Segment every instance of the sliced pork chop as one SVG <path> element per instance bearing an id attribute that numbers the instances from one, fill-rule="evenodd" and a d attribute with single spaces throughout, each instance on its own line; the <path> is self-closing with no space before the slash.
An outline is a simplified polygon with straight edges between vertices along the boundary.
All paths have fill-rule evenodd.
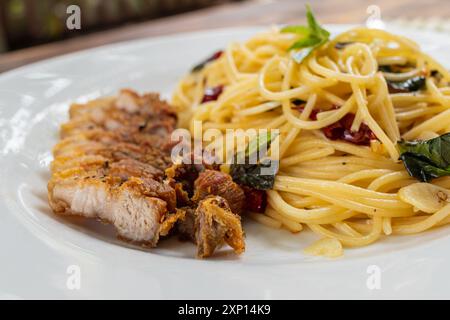
<path id="1" fill-rule="evenodd" d="M 67 177 L 58 175 L 53 177 L 48 186 L 49 194 L 49 203 L 55 213 L 69 215 L 79 215 L 89 218 L 95 218 L 112 224 L 117 229 L 119 236 L 127 240 L 152 246 L 156 245 L 159 238 L 159 228 L 167 212 L 167 203 L 159 198 L 146 196 L 142 191 L 140 179 L 136 178 L 130 179 L 123 184 L 119 181 L 109 178 L 92 175 L 78 175 Z"/>
<path id="2" fill-rule="evenodd" d="M 129 90 L 124 90 L 115 98 L 106 98 L 93 101 L 86 104 L 71 105 L 69 121 L 61 127 L 61 141 L 53 148 L 54 160 L 51 166 L 52 176 L 48 184 L 49 204 L 56 214 L 78 215 L 102 220 L 115 226 L 119 236 L 127 240 L 153 246 L 157 244 L 162 223 L 169 212 L 176 210 L 176 200 L 175 191 L 163 181 L 165 169 L 171 165 L 170 156 L 170 134 L 175 127 L 176 117 L 170 106 L 160 100 L 156 94 L 139 95 Z"/>
<path id="3" fill-rule="evenodd" d="M 227 242 L 237 254 L 243 252 L 245 247 L 240 217 L 244 200 L 242 190 L 225 174 L 215 170 L 212 166 L 173 165 L 170 156 L 171 145 L 170 136 L 176 125 L 176 116 L 170 106 L 163 102 L 154 94 L 139 95 L 129 90 L 122 90 L 118 97 L 100 99 L 83 104 L 73 104 L 70 109 L 70 120 L 61 127 L 61 140 L 53 149 L 54 160 L 51 165 L 52 176 L 48 184 L 48 194 L 49 204 L 55 213 L 63 215 L 78 215 L 88 218 L 98 219 L 113 225 L 122 239 L 155 247 L 161 237 L 177 233 L 189 238 L 198 246 L 198 257 L 209 257 L 218 248 Z"/>

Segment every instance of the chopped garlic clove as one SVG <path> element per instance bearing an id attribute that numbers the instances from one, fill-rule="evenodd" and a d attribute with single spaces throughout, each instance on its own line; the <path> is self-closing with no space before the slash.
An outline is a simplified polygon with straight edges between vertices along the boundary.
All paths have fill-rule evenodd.
<path id="1" fill-rule="evenodd" d="M 341 243 L 338 239 L 332 238 L 324 238 L 315 242 L 304 250 L 305 254 L 317 256 L 323 256 L 327 257 L 332 258 L 338 257 L 343 255 L 343 248 Z"/>
<path id="2" fill-rule="evenodd" d="M 398 194 L 401 200 L 412 205 L 414 208 L 427 213 L 434 213 L 441 209 L 446 204 L 450 201 L 450 190 L 428 183 L 415 183 L 408 186 L 404 187 L 399 190 Z"/>

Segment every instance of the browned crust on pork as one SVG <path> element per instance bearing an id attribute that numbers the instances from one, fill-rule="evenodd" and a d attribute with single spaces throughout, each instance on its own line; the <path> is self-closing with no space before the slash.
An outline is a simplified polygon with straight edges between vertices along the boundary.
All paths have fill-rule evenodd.
<path id="1" fill-rule="evenodd" d="M 216 249 L 226 243 L 233 248 L 236 254 L 244 253 L 245 247 L 244 236 L 241 224 L 240 217 L 232 212 L 226 200 L 218 196 L 212 196 L 200 201 L 195 213 L 195 237 L 198 248 L 197 255 L 201 258 L 211 256 Z"/>
<path id="2" fill-rule="evenodd" d="M 50 206 L 56 214 L 76 215 L 103 220 L 113 224 L 117 229 L 120 237 L 131 241 L 155 246 L 159 238 L 161 224 L 170 211 L 175 211 L 176 203 L 175 190 L 163 181 L 165 169 L 171 165 L 170 154 L 170 135 L 176 124 L 176 117 L 172 108 L 166 103 L 160 100 L 157 94 L 140 95 L 130 90 L 122 90 L 117 97 L 99 99 L 83 104 L 73 104 L 69 110 L 70 120 L 61 126 L 61 141 L 53 148 L 54 160 L 51 166 L 52 176 L 48 184 L 48 196 Z"/>
<path id="3" fill-rule="evenodd" d="M 171 145 L 170 136 L 176 125 L 176 117 L 172 108 L 155 94 L 140 95 L 126 88 L 116 97 L 99 99 L 83 104 L 73 104 L 69 110 L 70 120 L 61 126 L 61 140 L 53 147 L 54 160 L 51 165 L 52 176 L 48 184 L 48 197 L 50 206 L 55 213 L 63 215 L 76 215 L 100 220 L 111 224 L 117 229 L 118 237 L 125 241 L 153 247 L 157 245 L 159 239 L 177 232 L 183 236 L 192 240 L 197 246 L 197 256 L 201 258 L 210 256 L 224 244 L 229 244 L 238 255 L 245 250 L 245 244 L 239 214 L 242 210 L 245 195 L 240 187 L 234 183 L 229 175 L 216 170 L 215 166 L 203 164 L 197 165 L 173 165 L 170 156 Z"/>
<path id="4" fill-rule="evenodd" d="M 232 212 L 239 214 L 242 212 L 244 206 L 245 196 L 243 191 L 232 179 L 230 175 L 216 170 L 206 170 L 200 173 L 194 184 L 194 189 L 195 191 L 192 200 L 197 203 L 208 196 L 217 195 L 225 199 L 230 207 Z"/>

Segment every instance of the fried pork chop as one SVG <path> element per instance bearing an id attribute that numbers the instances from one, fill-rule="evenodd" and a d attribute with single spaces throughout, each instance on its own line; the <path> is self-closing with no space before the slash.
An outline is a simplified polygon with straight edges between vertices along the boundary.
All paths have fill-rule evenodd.
<path id="1" fill-rule="evenodd" d="M 215 249 L 227 242 L 238 254 L 245 248 L 239 214 L 242 208 L 243 198 L 242 190 L 226 175 L 218 171 L 202 169 L 203 173 L 187 177 L 192 188 L 190 196 L 183 185 L 166 175 L 174 169 L 170 156 L 171 145 L 170 136 L 176 125 L 176 114 L 168 104 L 160 100 L 158 94 L 146 94 L 141 96 L 130 90 L 122 90 L 117 97 L 100 99 L 84 104 L 73 104 L 69 110 L 70 120 L 61 126 L 61 140 L 53 149 L 54 160 L 51 165 L 52 176 L 48 184 L 49 204 L 55 213 L 65 215 L 78 215 L 88 218 L 95 218 L 112 224 L 117 230 L 119 236 L 125 240 L 155 247 L 160 237 L 177 233 L 192 240 L 197 245 L 199 258 L 212 255 Z"/>
<path id="2" fill-rule="evenodd" d="M 156 93 L 140 96 L 129 90 L 122 90 L 117 98 L 100 99 L 86 104 L 73 104 L 70 109 L 70 120 L 62 126 L 60 134 L 62 139 L 53 149 L 54 159 L 51 166 L 52 176 L 48 186 L 49 202 L 52 209 L 59 214 L 79 215 L 89 218 L 96 218 L 110 223 L 116 227 L 119 236 L 127 240 L 155 246 L 159 238 L 161 225 L 168 213 L 175 210 L 176 204 L 175 191 L 163 181 L 165 169 L 171 165 L 170 154 L 170 134 L 176 126 L 176 115 L 169 105 L 161 101 Z"/>

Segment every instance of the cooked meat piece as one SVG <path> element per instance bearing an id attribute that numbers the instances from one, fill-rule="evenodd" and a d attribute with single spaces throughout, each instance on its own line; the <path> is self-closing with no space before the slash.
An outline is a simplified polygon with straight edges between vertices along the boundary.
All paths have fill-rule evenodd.
<path id="1" fill-rule="evenodd" d="M 241 253 L 245 246 L 240 218 L 236 213 L 242 212 L 243 192 L 226 174 L 212 170 L 216 167 L 205 165 L 173 165 L 170 156 L 171 145 L 170 134 L 175 129 L 176 117 L 171 108 L 154 94 L 140 96 L 129 90 L 123 90 L 118 97 L 100 99 L 84 104 L 73 104 L 70 109 L 70 120 L 61 127 L 61 141 L 53 148 L 54 160 L 51 165 L 52 176 L 48 184 L 48 196 L 50 205 L 55 213 L 65 215 L 77 215 L 101 220 L 112 224 L 123 239 L 155 247 L 160 238 L 176 232 L 190 239 L 197 244 L 199 257 L 208 257 L 224 243 L 228 243 L 237 253 Z"/>
<path id="2" fill-rule="evenodd" d="M 180 221 L 184 221 L 186 214 L 186 210 L 182 209 L 178 209 L 173 213 L 169 213 L 161 225 L 160 230 L 160 236 L 166 236 L 173 231 L 177 229 L 173 227 Z"/>
<path id="3" fill-rule="evenodd" d="M 131 177 L 139 177 L 149 179 L 160 179 L 164 177 L 164 173 L 161 169 L 157 168 L 152 165 L 148 163 L 141 162 L 135 159 L 129 158 L 130 159 L 125 159 L 114 162 L 110 165 L 110 171 L 112 175 L 117 176 L 122 178 L 122 180 L 126 180 Z"/>
<path id="4" fill-rule="evenodd" d="M 166 142 L 167 135 L 172 132 L 176 124 L 176 116 L 174 111 L 164 102 L 160 100 L 158 94 L 147 94 L 140 96 L 136 93 L 130 90 L 122 90 L 119 96 L 115 99 L 108 98 L 95 100 L 86 104 L 73 104 L 69 112 L 70 116 L 70 121 L 61 126 L 61 135 L 63 138 L 70 135 L 89 130 L 101 129 L 108 132 L 112 132 L 125 138 L 132 139 L 134 142 L 140 138 L 144 141 L 149 141 L 153 146 L 160 141 L 157 139 L 150 139 L 159 137 Z M 165 127 L 164 131 L 158 130 L 155 133 L 155 127 Z"/>
<path id="5" fill-rule="evenodd" d="M 52 173 L 60 172 L 71 168 L 75 168 L 79 167 L 87 171 L 92 170 L 103 167 L 108 161 L 108 159 L 100 155 L 90 154 L 82 155 L 78 157 L 62 156 L 56 157 L 54 161 L 51 164 L 51 169 Z"/>
<path id="6" fill-rule="evenodd" d="M 216 249 L 226 243 L 232 247 L 237 254 L 244 252 L 245 248 L 244 235 L 240 220 L 240 216 L 233 213 L 228 206 L 227 201 L 219 196 L 211 196 L 201 201 L 196 209 L 188 207 L 179 210 L 184 211 L 184 215 L 180 215 L 177 224 L 177 230 L 181 237 L 193 241 L 197 246 L 197 256 L 201 258 L 207 257 L 212 255 Z"/>
<path id="7" fill-rule="evenodd" d="M 230 207 L 232 212 L 237 214 L 241 213 L 244 205 L 245 197 L 243 190 L 236 184 L 228 174 L 219 171 L 211 170 L 206 170 L 200 173 L 194 184 L 194 195 L 191 199 L 196 203 L 211 195 L 216 195 L 220 196 L 226 200 Z"/>
<path id="8" fill-rule="evenodd" d="M 116 162 L 122 160 L 135 160 L 150 165 L 159 171 L 159 175 L 163 176 L 167 166 L 171 164 L 170 155 L 164 150 L 157 148 L 147 147 L 118 141 L 109 144 L 92 141 L 80 141 L 76 143 L 63 141 L 61 143 L 56 145 L 53 151 L 55 159 L 54 163 L 57 167 L 75 159 L 80 159 L 85 156 L 100 156 L 104 159 L 110 162 Z"/>
<path id="9" fill-rule="evenodd" d="M 178 206 L 183 206 L 184 216 L 179 215 L 179 220 L 176 224 L 178 233 L 182 238 L 190 240 L 196 244 L 198 249 L 198 257 L 206 257 L 212 255 L 215 249 L 226 243 L 233 247 L 236 253 L 242 253 L 245 247 L 239 214 L 242 210 L 244 202 L 244 194 L 240 187 L 232 181 L 230 176 L 222 172 L 215 170 L 216 166 L 204 164 L 177 164 L 166 169 L 166 178 L 169 184 L 176 190 Z"/>
<path id="10" fill-rule="evenodd" d="M 165 148 L 170 144 L 170 134 L 175 126 L 176 118 L 170 106 L 159 100 L 157 95 L 151 94 L 140 96 L 130 90 L 125 90 L 116 98 L 99 99 L 85 104 L 72 105 L 70 111 L 70 121 L 62 126 L 61 133 L 62 140 L 53 149 L 55 159 L 52 164 L 52 177 L 48 185 L 50 207 L 58 214 L 71 214 L 100 219 L 115 225 L 121 238 L 154 246 L 158 241 L 162 225 L 167 215 L 176 209 L 176 191 L 163 181 L 165 169 L 171 165 L 169 149 Z M 155 131 L 150 127 L 162 125 L 166 131 Z"/>
<path id="11" fill-rule="evenodd" d="M 185 206 L 189 206 L 194 204 L 190 199 L 194 194 L 194 183 L 198 177 L 200 173 L 206 170 L 218 170 L 219 166 L 214 164 L 212 165 L 204 163 L 198 164 L 194 164 L 194 156 L 195 155 L 192 154 L 185 156 L 189 159 L 190 156 L 191 165 L 183 162 L 179 164 L 175 164 L 165 170 L 166 178 L 170 185 L 176 190 L 177 194 L 177 200 L 180 207 Z"/>
<path id="12" fill-rule="evenodd" d="M 89 218 L 96 218 L 109 223 L 115 226 L 120 237 L 132 241 L 148 245 L 155 246 L 159 238 L 159 231 L 161 223 L 167 212 L 167 203 L 159 198 L 145 196 L 139 186 L 140 182 L 136 177 L 136 181 L 130 180 L 122 184 L 106 177 L 91 175 L 86 175 L 82 173 L 68 177 L 56 175 L 49 181 L 49 204 L 56 214 L 79 215 Z"/>
<path id="13" fill-rule="evenodd" d="M 194 189 L 193 185 L 198 176 L 199 172 L 203 168 L 197 168 L 197 166 L 192 164 L 175 164 L 167 169 L 165 171 L 167 179 L 172 187 L 177 191 L 177 199 L 179 206 L 186 206 L 191 205 L 190 197 L 192 197 Z"/>
<path id="14" fill-rule="evenodd" d="M 180 218 L 176 225 L 178 234 L 179 234 L 181 240 L 188 240 L 194 242 L 192 243 L 196 243 L 196 239 L 195 235 L 196 231 L 196 223 L 195 225 L 196 219 L 196 209 L 191 207 L 184 207 L 181 209 L 179 209 L 184 211 L 184 215 L 180 217 Z"/>
<path id="15" fill-rule="evenodd" d="M 197 256 L 201 258 L 211 256 L 217 248 L 221 247 L 225 243 L 232 247 L 237 254 L 242 253 L 245 249 L 245 245 L 243 232 L 241 224 L 240 217 L 232 212 L 225 199 L 219 196 L 211 196 L 200 201 L 196 211 L 188 210 L 186 214 L 185 220 L 181 223 L 179 228 L 181 232 L 193 239 L 197 245 Z"/>
<path id="16" fill-rule="evenodd" d="M 167 207 L 170 211 L 174 211 L 176 208 L 176 195 L 175 190 L 165 183 L 166 182 L 161 183 L 155 180 L 146 178 L 142 178 L 140 184 L 140 189 L 143 194 L 147 196 L 153 197 L 157 197 L 166 202 Z"/>

